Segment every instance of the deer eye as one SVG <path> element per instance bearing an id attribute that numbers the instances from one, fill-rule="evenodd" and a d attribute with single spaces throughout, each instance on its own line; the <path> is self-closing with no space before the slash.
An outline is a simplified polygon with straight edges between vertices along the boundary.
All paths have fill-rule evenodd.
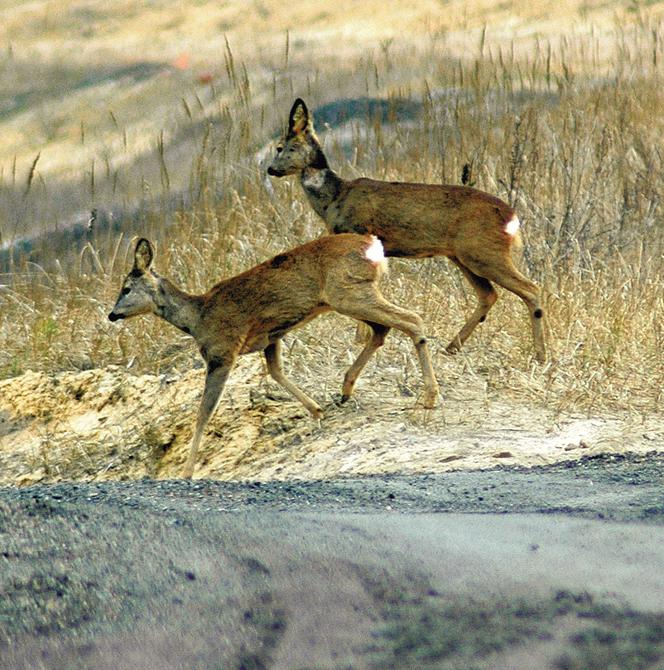
<path id="1" fill-rule="evenodd" d="M 121 291 L 121 295 L 127 295 L 130 291 L 131 290 L 130 287 L 123 287 Z"/>
<path id="2" fill-rule="evenodd" d="M 276 151 L 277 153 L 281 153 L 282 152 L 284 147 L 283 146 L 282 144 L 278 144 L 276 147 Z"/>

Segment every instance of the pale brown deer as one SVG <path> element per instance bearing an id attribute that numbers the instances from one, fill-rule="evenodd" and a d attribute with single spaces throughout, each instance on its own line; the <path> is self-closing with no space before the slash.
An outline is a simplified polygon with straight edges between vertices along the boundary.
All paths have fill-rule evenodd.
<path id="1" fill-rule="evenodd" d="M 519 220 L 513 208 L 495 196 L 467 186 L 392 182 L 361 178 L 350 180 L 341 179 L 330 167 L 314 130 L 312 115 L 299 97 L 292 106 L 286 132 L 267 171 L 272 176 L 299 175 L 301 184 L 312 207 L 323 220 L 329 233 L 371 233 L 382 241 L 386 256 L 417 258 L 445 255 L 458 266 L 477 294 L 478 306 L 446 348 L 449 353 L 457 352 L 498 299 L 492 281 L 516 294 L 525 302 L 530 317 L 536 358 L 543 363 L 546 357 L 540 289 L 516 269 L 512 259 L 513 248 L 520 245 Z"/>
<path id="2" fill-rule="evenodd" d="M 370 235 L 345 234 L 334 236 L 325 236 L 279 255 L 243 273 L 220 282 L 202 295 L 187 294 L 152 270 L 153 248 L 148 240 L 142 238 L 136 243 L 133 268 L 125 279 L 117 301 L 109 315 L 111 321 L 148 313 L 156 314 L 194 338 L 207 365 L 207 373 L 203 395 L 184 475 L 191 478 L 204 429 L 217 403 L 237 356 L 263 350 L 270 375 L 316 418 L 322 418 L 321 407 L 284 376 L 281 359 L 281 337 L 324 312 L 335 311 L 367 323 L 374 334 L 345 374 L 342 390 L 342 403 L 351 396 L 356 380 L 373 353 L 382 345 L 389 330 L 395 328 L 407 334 L 414 342 L 424 381 L 423 405 L 430 409 L 437 404 L 438 390 L 420 318 L 415 314 L 390 303 L 379 293 L 378 284 L 385 262 L 381 242 Z"/>

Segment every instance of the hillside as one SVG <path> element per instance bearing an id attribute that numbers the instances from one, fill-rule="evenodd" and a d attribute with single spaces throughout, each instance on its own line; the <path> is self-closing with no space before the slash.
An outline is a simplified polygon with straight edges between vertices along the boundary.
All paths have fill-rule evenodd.
<path id="1" fill-rule="evenodd" d="M 315 2 L 292 11 L 276 0 L 244 1 L 173 3 L 160 0 L 144 4 L 125 0 L 110 6 L 95 0 L 6 1 L 0 4 L 3 20 L 0 31 L 0 124 L 3 140 L 0 150 L 0 234 L 5 244 L 37 230 L 55 230 L 84 218 L 92 207 L 125 211 L 157 197 L 187 190 L 208 122 L 221 137 L 231 131 L 238 101 L 251 123 L 251 141 L 261 143 L 274 136 L 294 91 L 307 93 L 319 103 L 361 95 L 419 94 L 425 79 L 433 86 L 437 62 L 427 60 L 435 51 L 453 67 L 457 59 L 471 63 L 478 57 L 524 58 L 548 49 L 552 69 L 589 69 L 588 53 L 592 53 L 592 67 L 608 71 L 621 39 L 629 39 L 630 31 L 655 25 L 664 12 L 661 3 L 584 2 L 506 3 L 421 0 L 415 3 L 342 1 L 321 9 Z M 21 198 L 30 185 L 36 192 L 29 199 Z"/>

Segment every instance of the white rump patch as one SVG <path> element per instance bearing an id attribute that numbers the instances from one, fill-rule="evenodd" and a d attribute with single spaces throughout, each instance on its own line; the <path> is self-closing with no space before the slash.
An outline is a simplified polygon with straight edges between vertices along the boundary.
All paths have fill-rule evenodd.
<path id="1" fill-rule="evenodd" d="M 505 231 L 508 235 L 512 236 L 516 235 L 520 227 L 520 221 L 515 213 L 510 220 L 506 222 L 505 227 Z"/>
<path id="2" fill-rule="evenodd" d="M 372 262 L 378 264 L 384 264 L 386 261 L 383 246 L 380 240 L 376 236 L 372 236 L 372 241 L 369 247 L 366 249 L 365 254 L 366 258 Z"/>

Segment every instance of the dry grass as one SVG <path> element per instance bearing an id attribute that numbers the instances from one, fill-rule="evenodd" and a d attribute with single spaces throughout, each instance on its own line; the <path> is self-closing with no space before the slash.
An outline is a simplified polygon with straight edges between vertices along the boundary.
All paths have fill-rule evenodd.
<path id="1" fill-rule="evenodd" d="M 615 24 L 605 3 L 570 3 L 567 25 L 578 22 L 578 30 L 564 38 L 551 33 L 551 22 L 523 2 L 512 12 L 452 2 L 461 11 L 442 13 L 423 1 L 404 23 L 414 26 L 412 42 L 376 22 L 372 35 L 354 35 L 341 52 L 328 40 L 325 51 L 317 51 L 326 35 L 338 37 L 356 16 L 350 13 L 308 17 L 285 38 L 290 25 L 274 2 L 258 2 L 248 24 L 217 3 L 199 3 L 204 14 L 215 4 L 214 21 L 226 21 L 229 44 L 217 39 L 213 82 L 197 80 L 211 54 L 211 41 L 201 42 L 200 68 L 151 70 L 153 64 L 175 58 L 180 50 L 157 43 L 138 58 L 144 67 L 121 76 L 109 65 L 96 67 L 95 76 L 113 90 L 105 97 L 78 60 L 55 76 L 48 57 L 33 67 L 35 86 L 25 85 L 25 106 L 0 119 L 13 144 L 0 158 L 0 241 L 12 242 L 25 231 L 61 228 L 92 207 L 112 213 L 117 227 L 99 228 L 75 240 L 37 244 L 32 258 L 14 253 L 7 274 L 0 275 L 0 377 L 14 376 L 28 369 L 51 371 L 119 364 L 154 372 L 189 368 L 197 354 L 190 340 L 150 317 L 112 326 L 106 318 L 128 264 L 130 235 L 140 232 L 158 242 L 157 267 L 192 292 L 323 232 L 295 180 L 274 180 L 269 189 L 255 153 L 280 131 L 294 95 L 302 95 L 313 109 L 340 99 L 374 98 L 411 101 L 416 111 L 408 118 L 366 116 L 320 130 L 332 163 L 342 175 L 458 184 L 464 164 L 472 166 L 471 182 L 516 204 L 525 232 L 524 267 L 546 290 L 552 360 L 544 369 L 530 366 L 531 344 L 525 309 L 513 296 L 504 295 L 460 356 L 450 363 L 442 351 L 474 304 L 474 296 L 447 261 L 394 262 L 384 291 L 395 301 L 415 307 L 429 324 L 437 370 L 445 370 L 444 394 L 469 376 L 483 379 L 490 389 L 562 412 L 622 409 L 643 415 L 658 411 L 664 382 L 664 299 L 663 156 L 657 139 L 662 136 L 662 30 L 656 18 L 659 7 L 634 2 Z M 350 322 L 330 316 L 289 338 L 291 372 L 305 388 L 338 383 L 340 364 L 353 346 Z M 74 12 L 100 12 L 98 2 L 72 2 L 60 13 L 56 3 L 43 3 L 43 27 L 24 21 L 25 54 L 14 43 L 3 64 L 4 88 L 12 72 L 29 78 L 29 50 L 60 37 Z M 98 15 L 100 54 L 120 33 L 135 57 L 140 43 L 130 14 L 112 30 L 112 17 Z M 384 359 L 403 360 L 401 385 L 418 384 L 409 344 L 394 336 Z M 189 11 L 163 30 L 203 30 Z M 250 49 L 241 39 L 258 26 L 266 30 L 265 39 Z M 63 108 L 53 102 L 68 85 L 74 89 Z M 154 12 L 166 12 L 166 3 L 151 3 Z M 505 35 L 529 35 L 516 44 Z"/>

